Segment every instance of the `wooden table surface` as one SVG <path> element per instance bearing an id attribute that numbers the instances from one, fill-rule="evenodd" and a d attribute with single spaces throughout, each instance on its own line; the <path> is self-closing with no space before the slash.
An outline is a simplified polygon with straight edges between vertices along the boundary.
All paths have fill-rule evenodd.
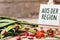
<path id="1" fill-rule="evenodd" d="M 26 21 L 30 23 L 33 23 L 38 24 L 38 19 L 32 19 L 26 18 L 28 19 L 17 19 L 21 21 Z"/>
<path id="2" fill-rule="evenodd" d="M 47 38 L 38 39 L 34 38 L 34 39 L 23 38 L 20 40 L 59 40 L 59 39 L 51 37 L 47 37 Z M 7 39 L 3 39 L 6 40 L 16 40 L 16 37 L 8 37 Z"/>

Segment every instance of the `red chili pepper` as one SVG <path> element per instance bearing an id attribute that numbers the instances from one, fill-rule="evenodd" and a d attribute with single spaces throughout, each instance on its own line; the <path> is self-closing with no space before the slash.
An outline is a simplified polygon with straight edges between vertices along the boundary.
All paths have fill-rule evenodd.
<path id="1" fill-rule="evenodd" d="M 51 37 L 54 37 L 54 33 L 49 33 L 50 38 Z"/>
<path id="2" fill-rule="evenodd" d="M 36 38 L 44 37 L 45 36 L 43 32 L 39 31 L 37 32 L 36 33 Z"/>
<path id="3" fill-rule="evenodd" d="M 36 35 L 36 38 L 40 38 L 40 35 Z"/>
<path id="4" fill-rule="evenodd" d="M 39 31 L 44 33 L 46 31 L 43 30 Z"/>
<path id="5" fill-rule="evenodd" d="M 26 33 L 24 33 L 24 36 L 27 37 L 29 35 L 26 31 Z"/>
<path id="6" fill-rule="evenodd" d="M 29 36 L 29 34 L 30 33 L 26 32 L 26 35 Z"/>
<path id="7" fill-rule="evenodd" d="M 30 35 L 29 34 L 28 32 L 23 32 L 25 33 L 21 33 L 20 35 L 25 37 L 25 38 Z"/>
<path id="8" fill-rule="evenodd" d="M 15 26 L 16 29 L 20 29 L 19 28 L 18 24 L 17 26 Z"/>
<path id="9" fill-rule="evenodd" d="M 38 29 L 36 28 L 33 29 L 36 30 L 37 33 Z"/>
<path id="10" fill-rule="evenodd" d="M 7 33 L 6 29 L 5 31 L 4 29 L 1 33 L 2 35 L 6 35 Z"/>
<path id="11" fill-rule="evenodd" d="M 19 34 L 16 39 L 17 40 L 21 40 L 21 36 Z"/>
<path id="12" fill-rule="evenodd" d="M 34 37 L 35 35 L 31 33 L 31 34 L 28 35 Z"/>
<path id="13" fill-rule="evenodd" d="M 25 30 L 29 30 L 31 28 L 27 27 L 26 26 Z"/>

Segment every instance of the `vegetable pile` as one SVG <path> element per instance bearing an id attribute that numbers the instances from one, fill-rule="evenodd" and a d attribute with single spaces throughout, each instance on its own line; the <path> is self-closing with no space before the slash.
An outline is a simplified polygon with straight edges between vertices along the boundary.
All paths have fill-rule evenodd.
<path id="1" fill-rule="evenodd" d="M 49 37 L 53 38 L 51 37 L 58 38 L 60 39 L 60 35 L 59 37 L 60 33 L 60 30 L 56 28 L 57 29 L 52 30 L 54 29 L 50 28 L 46 30 L 42 29 L 44 28 L 42 26 L 39 30 L 38 28 L 38 24 L 35 24 L 29 23 L 25 21 L 20 21 L 13 18 L 5 17 L 0 17 L 0 39 L 5 38 L 10 36 L 15 37 L 13 36 L 17 36 L 16 39 L 16 40 L 20 40 L 24 38 L 32 39 L 37 38 L 37 39 Z"/>
<path id="2" fill-rule="evenodd" d="M 34 34 L 35 34 L 36 31 L 31 28 L 36 27 L 38 27 L 38 24 L 32 24 L 25 21 L 19 21 L 13 18 L 5 17 L 0 17 L 0 39 L 10 36 L 16 36 L 24 32 L 27 32 L 27 29 L 29 33 L 30 32 Z M 26 27 L 25 28 L 25 26 L 26 26 Z M 29 27 L 28 28 L 28 26 L 29 26 Z"/>

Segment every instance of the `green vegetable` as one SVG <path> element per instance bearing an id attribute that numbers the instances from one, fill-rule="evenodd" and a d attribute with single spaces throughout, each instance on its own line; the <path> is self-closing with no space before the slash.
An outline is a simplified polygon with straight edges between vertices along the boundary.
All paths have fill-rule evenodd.
<path id="1" fill-rule="evenodd" d="M 14 28 L 16 28 L 12 25 L 10 26 L 9 26 L 5 29 L 3 29 L 7 31 L 7 32 Z"/>
<path id="2" fill-rule="evenodd" d="M 0 22 L 4 22 L 5 23 L 0 23 L 0 27 L 4 27 L 5 26 L 16 22 L 16 21 L 4 19 L 5 20 L 0 20 Z"/>
<path id="3" fill-rule="evenodd" d="M 20 34 L 21 32 L 22 31 L 26 30 L 25 29 L 24 25 L 29 25 L 33 27 L 38 27 L 38 24 L 32 24 L 25 21 L 19 21 L 13 18 L 5 17 L 0 17 L 0 39 L 3 38 L 10 36 L 12 36 Z M 30 28 L 28 31 L 35 34 L 36 31 L 34 29 Z M 2 35 L 1 32 L 4 30 L 8 31 L 7 32 L 7 34 L 6 35 Z M 16 24 L 18 24 L 20 29 L 17 30 L 16 30 L 14 26 Z M 22 28 L 20 28 L 20 27 L 21 27 Z M 14 29 L 14 30 L 13 31 L 13 29 Z M 21 31 L 20 31 L 20 30 L 21 30 Z"/>
<path id="4" fill-rule="evenodd" d="M 33 29 L 31 28 L 30 27 L 29 32 L 30 32 L 34 34 L 37 32 Z"/>
<path id="5" fill-rule="evenodd" d="M 3 16 L 5 17 L 0 16 L 0 20 L 7 19 L 17 21 L 17 20 L 13 18 L 7 17 Z"/>

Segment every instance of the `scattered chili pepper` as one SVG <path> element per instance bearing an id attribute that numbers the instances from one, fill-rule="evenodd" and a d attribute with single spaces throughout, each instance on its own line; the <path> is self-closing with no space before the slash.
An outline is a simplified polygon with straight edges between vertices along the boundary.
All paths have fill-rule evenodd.
<path id="1" fill-rule="evenodd" d="M 16 39 L 17 40 L 21 40 L 21 36 L 19 34 Z"/>
<path id="2" fill-rule="evenodd" d="M 4 29 L 1 33 L 2 35 L 6 35 L 7 33 L 6 29 L 5 31 Z"/>

